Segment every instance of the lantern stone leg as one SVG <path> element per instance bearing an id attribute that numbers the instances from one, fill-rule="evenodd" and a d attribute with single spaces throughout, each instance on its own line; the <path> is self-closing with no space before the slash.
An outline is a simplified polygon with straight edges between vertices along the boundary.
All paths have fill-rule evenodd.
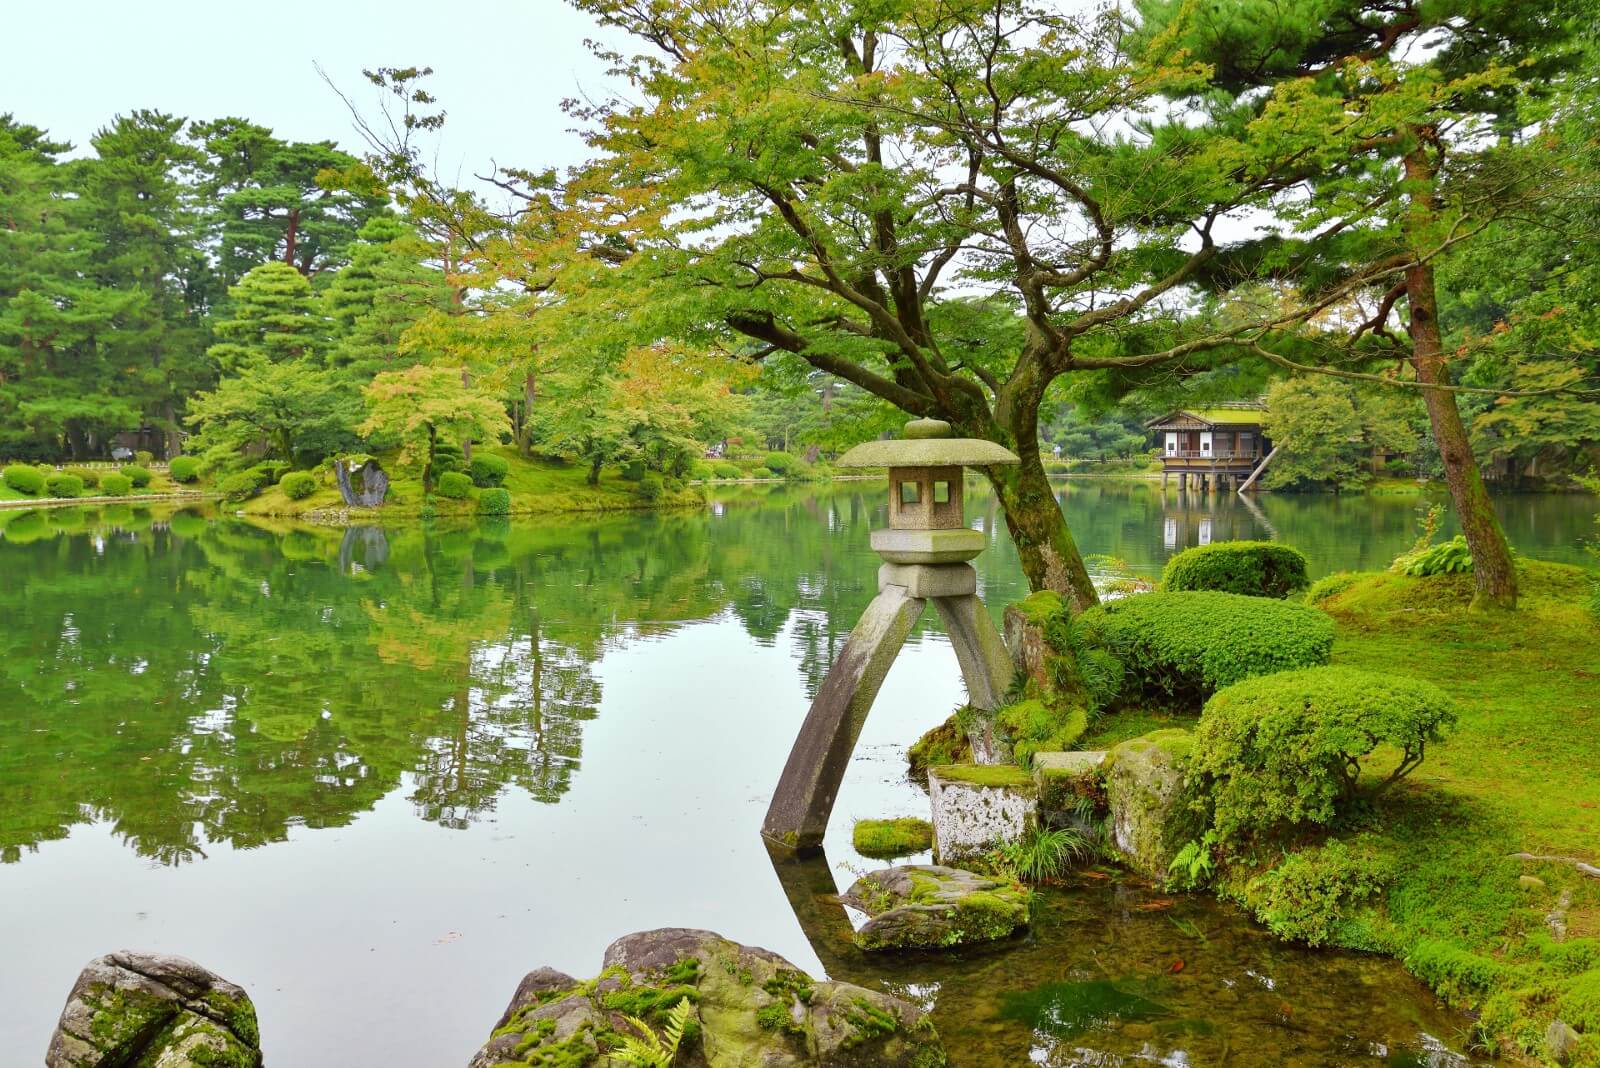
<path id="1" fill-rule="evenodd" d="M 963 525 L 963 476 L 965 467 L 1018 464 L 1017 455 L 988 440 L 951 438 L 949 423 L 924 418 L 907 423 L 904 440 L 881 440 L 856 446 L 838 460 L 839 467 L 886 467 L 890 479 L 889 528 L 871 531 L 870 545 L 885 562 L 879 573 L 879 592 L 850 635 L 814 699 L 787 762 L 764 821 L 763 836 L 776 845 L 805 851 L 820 846 L 841 784 L 870 707 L 892 663 L 928 601 L 932 599 L 951 637 L 973 706 L 991 711 L 1000 707 L 1014 672 L 1006 647 L 976 593 L 976 571 L 968 564 L 988 543 L 984 533 Z M 985 720 L 974 732 L 974 754 L 983 763 L 1010 757 L 994 741 L 993 722 Z"/>
<path id="2" fill-rule="evenodd" d="M 814 699 L 793 746 L 764 820 L 763 835 L 774 843 L 796 849 L 810 849 L 821 845 L 837 794 L 872 703 L 898 653 L 927 604 L 901 585 L 883 586 L 851 632 Z"/>
<path id="3" fill-rule="evenodd" d="M 992 713 L 1003 705 L 1013 679 L 1014 665 L 1012 658 L 988 611 L 976 593 L 959 596 L 934 598 L 933 603 L 941 618 L 959 662 L 972 708 Z M 1009 762 L 1012 758 L 1009 745 L 996 735 L 993 715 L 975 715 L 967 731 L 976 764 L 996 764 Z"/>

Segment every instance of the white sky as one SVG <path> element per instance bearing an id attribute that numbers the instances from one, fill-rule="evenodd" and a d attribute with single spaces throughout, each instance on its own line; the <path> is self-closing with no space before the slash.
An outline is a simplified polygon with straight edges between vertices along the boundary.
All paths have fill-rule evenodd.
<path id="1" fill-rule="evenodd" d="M 585 154 L 558 102 L 601 89 L 605 72 L 582 44 L 600 31 L 588 17 L 559 0 L 280 0 L 264 5 L 224 0 L 0 0 L 0 113 L 7 112 L 81 148 L 115 113 L 150 107 L 197 120 L 236 115 L 268 126 L 286 140 L 332 140 L 354 153 L 362 147 L 343 104 L 316 74 L 317 63 L 365 110 L 376 101 L 360 70 L 378 66 L 433 66 L 432 90 L 449 113 L 438 156 L 440 178 L 469 182 L 472 171 L 487 173 L 490 160 L 533 168 L 579 162 Z"/>

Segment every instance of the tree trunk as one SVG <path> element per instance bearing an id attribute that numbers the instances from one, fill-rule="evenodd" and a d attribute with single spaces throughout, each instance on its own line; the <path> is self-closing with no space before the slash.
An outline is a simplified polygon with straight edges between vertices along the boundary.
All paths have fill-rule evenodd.
<path id="1" fill-rule="evenodd" d="M 422 477 L 423 487 L 425 494 L 433 492 L 433 471 L 437 433 L 436 428 L 430 423 L 427 427 L 427 444 Z"/>
<path id="2" fill-rule="evenodd" d="M 537 396 L 537 381 L 535 371 L 529 369 L 525 375 L 523 390 L 523 411 L 518 437 L 519 444 L 524 455 L 531 455 L 532 428 L 531 424 Z"/>
<path id="3" fill-rule="evenodd" d="M 462 435 L 461 444 L 463 455 L 463 460 L 469 467 L 472 459 L 472 442 L 470 433 Z M 470 390 L 472 386 L 472 378 L 469 370 L 463 367 L 461 375 L 463 390 Z"/>
<path id="4" fill-rule="evenodd" d="M 1516 576 L 1507 541 L 1489 498 L 1453 393 L 1437 389 L 1424 389 L 1424 400 L 1452 499 L 1473 560 L 1476 591 L 1471 607 L 1515 609 L 1517 594 Z M 1411 361 L 1420 383 L 1449 385 L 1438 318 L 1435 280 L 1431 260 L 1413 264 L 1406 272 L 1407 301 L 1410 311 Z M 1410 213 L 1413 228 L 1430 224 L 1435 208 L 1432 190 L 1433 167 L 1420 148 L 1407 154 L 1405 161 L 1407 179 L 1417 182 L 1419 191 L 1411 194 Z M 1413 240 L 1413 252 L 1419 252 L 1419 242 Z"/>
<path id="5" fill-rule="evenodd" d="M 591 463 L 590 469 L 586 481 L 589 486 L 598 486 L 603 466 L 603 460 L 599 458 L 595 458 Z"/>
<path id="6" fill-rule="evenodd" d="M 998 497 L 1026 578 L 1032 591 L 1051 589 L 1066 598 L 1074 614 L 1099 604 L 1097 594 L 1042 465 L 1038 439 L 1037 420 L 1040 389 L 1019 388 L 1015 393 L 1009 390 L 997 399 L 995 417 L 1010 441 L 1005 442 L 1022 460 L 1019 466 L 993 466 L 985 469 Z"/>
<path id="7" fill-rule="evenodd" d="M 299 270 L 300 266 L 296 257 L 298 240 L 299 208 L 289 210 L 287 221 L 287 226 L 285 238 L 285 252 L 283 262 Z"/>

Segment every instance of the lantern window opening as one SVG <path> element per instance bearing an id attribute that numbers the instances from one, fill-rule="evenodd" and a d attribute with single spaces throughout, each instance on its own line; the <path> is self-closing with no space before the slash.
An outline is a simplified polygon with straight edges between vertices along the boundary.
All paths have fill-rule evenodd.
<path id="1" fill-rule="evenodd" d="M 916 481 L 904 480 L 900 482 L 900 500 L 902 505 L 912 505 L 920 503 L 920 486 Z"/>
<path id="2" fill-rule="evenodd" d="M 951 501 L 950 483 L 945 480 L 936 480 L 933 484 L 933 503 L 938 504 L 947 504 Z"/>

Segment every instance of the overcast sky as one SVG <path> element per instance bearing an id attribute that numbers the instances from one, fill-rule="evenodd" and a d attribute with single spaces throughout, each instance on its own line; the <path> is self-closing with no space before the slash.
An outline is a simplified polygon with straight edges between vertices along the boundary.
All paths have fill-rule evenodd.
<path id="1" fill-rule="evenodd" d="M 489 161 L 532 167 L 570 164 L 582 158 L 583 147 L 558 107 L 561 100 L 603 86 L 603 71 L 582 44 L 598 32 L 592 21 L 560 0 L 279 0 L 251 5 L 231 0 L 18 0 L 4 4 L 4 59 L 0 63 L 0 109 L 84 148 L 90 136 L 116 113 L 150 107 L 196 120 L 237 115 L 267 125 L 289 140 L 335 140 L 353 152 L 361 149 L 345 106 L 318 77 L 317 63 L 358 103 L 369 108 L 376 102 L 360 71 L 375 66 L 433 66 L 432 88 L 449 114 L 438 161 L 445 180 L 487 170 Z"/>

